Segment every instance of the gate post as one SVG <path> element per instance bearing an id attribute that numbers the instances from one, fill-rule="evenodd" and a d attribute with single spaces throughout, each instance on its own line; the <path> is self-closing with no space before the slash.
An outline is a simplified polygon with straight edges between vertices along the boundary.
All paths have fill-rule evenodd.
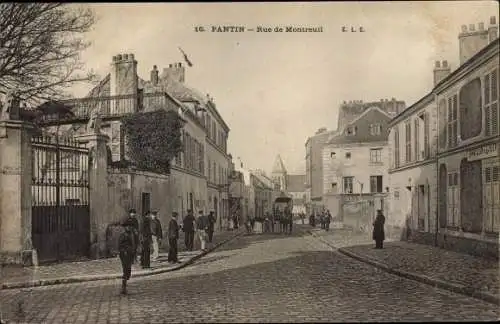
<path id="1" fill-rule="evenodd" d="M 108 213 L 114 211 L 108 211 L 108 205 L 107 158 L 107 143 L 110 139 L 107 135 L 97 132 L 76 136 L 77 141 L 86 145 L 89 150 L 89 181 L 90 227 L 90 253 L 92 258 L 97 258 L 106 257 L 106 228 L 107 224 L 106 221 Z"/>
<path id="2" fill-rule="evenodd" d="M 32 238 L 32 193 L 31 189 L 32 175 L 32 157 L 31 138 L 34 125 L 23 121 L 6 119 L 8 120 L 0 120 L 0 263 L 20 264 L 30 266 L 38 264 L 36 253 L 33 249 Z"/>

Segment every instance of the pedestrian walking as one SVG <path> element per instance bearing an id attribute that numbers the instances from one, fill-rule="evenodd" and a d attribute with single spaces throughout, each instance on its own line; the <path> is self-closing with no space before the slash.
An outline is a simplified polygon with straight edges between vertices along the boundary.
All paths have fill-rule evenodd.
<path id="1" fill-rule="evenodd" d="M 253 214 L 251 214 L 250 217 L 250 228 L 252 233 L 253 233 L 255 224 L 255 218 Z"/>
<path id="2" fill-rule="evenodd" d="M 189 251 L 193 251 L 194 243 L 194 236 L 195 228 L 194 226 L 195 218 L 193 214 L 192 210 L 188 210 L 187 214 L 183 220 L 183 226 L 182 228 L 185 234 L 185 241 L 186 249 Z"/>
<path id="3" fill-rule="evenodd" d="M 376 244 L 375 248 L 378 249 L 383 249 L 383 242 L 385 239 L 385 233 L 384 228 L 385 222 L 385 218 L 381 210 L 377 210 L 377 215 L 375 220 L 373 224 L 373 232 L 372 236 L 373 240 L 375 240 Z"/>
<path id="4" fill-rule="evenodd" d="M 325 230 L 328 231 L 329 231 L 330 227 L 330 222 L 331 224 L 332 217 L 329 210 L 328 209 L 325 215 Z"/>
<path id="5" fill-rule="evenodd" d="M 151 260 L 151 248 L 152 240 L 151 225 L 152 221 L 151 214 L 149 211 L 143 216 L 142 236 L 142 240 L 141 245 L 142 249 L 141 258 L 141 265 L 143 269 L 147 269 L 151 268 L 150 262 Z"/>
<path id="6" fill-rule="evenodd" d="M 208 229 L 209 224 L 208 223 L 208 217 L 204 215 L 203 216 L 203 211 L 199 210 L 199 215 L 196 221 L 196 225 L 199 241 L 200 239 L 201 246 L 201 250 L 204 251 L 206 250 L 206 237 Z"/>
<path id="7" fill-rule="evenodd" d="M 315 227 L 316 223 L 315 225 L 315 214 L 313 213 L 310 215 L 309 222 L 310 223 L 311 227 Z"/>
<path id="8" fill-rule="evenodd" d="M 151 215 L 151 223 L 152 245 L 152 261 L 156 261 L 158 259 L 159 255 L 159 245 L 163 237 L 163 235 L 161 223 L 159 219 L 158 218 L 158 213 L 157 211 L 153 211 Z"/>
<path id="9" fill-rule="evenodd" d="M 208 233 L 207 231 L 208 237 L 208 242 L 211 243 L 212 243 L 215 226 L 216 220 L 215 212 L 211 210 L 208 216 Z"/>
<path id="10" fill-rule="evenodd" d="M 135 227 L 136 223 L 133 219 L 129 217 L 122 224 L 123 228 L 123 232 L 119 235 L 119 243 L 118 247 L 119 251 L 119 257 L 121 262 L 123 275 L 122 276 L 122 285 L 121 294 L 127 294 L 127 281 L 130 280 L 132 263 L 133 263 L 137 248 L 137 242 L 135 239 L 138 235 Z"/>
<path id="11" fill-rule="evenodd" d="M 178 261 L 178 247 L 179 231 L 179 227 L 177 221 L 178 214 L 177 212 L 173 212 L 172 217 L 169 223 L 168 230 L 169 253 L 168 254 L 168 262 L 173 263 L 177 263 Z"/>

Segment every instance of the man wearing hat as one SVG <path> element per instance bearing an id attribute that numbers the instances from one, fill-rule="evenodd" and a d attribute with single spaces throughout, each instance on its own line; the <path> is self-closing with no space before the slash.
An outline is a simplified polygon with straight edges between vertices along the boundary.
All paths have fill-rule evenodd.
<path id="1" fill-rule="evenodd" d="M 135 263 L 137 258 L 137 251 L 139 240 L 139 222 L 138 222 L 136 210 L 132 208 L 132 209 L 129 210 L 129 215 L 127 219 L 123 222 L 129 222 L 134 229 L 134 233 L 135 249 L 133 255 L 133 263 Z"/>
<path id="2" fill-rule="evenodd" d="M 208 242 L 211 243 L 212 243 L 214 230 L 216 221 L 216 219 L 214 211 L 210 211 L 209 215 L 208 216 Z"/>
<path id="3" fill-rule="evenodd" d="M 158 259 L 159 255 L 159 241 L 160 243 L 163 237 L 162 234 L 162 228 L 160 220 L 158 218 L 158 213 L 157 211 L 153 211 L 151 215 L 151 223 L 152 245 L 152 260 L 155 261 Z"/>
<path id="4" fill-rule="evenodd" d="M 204 215 L 202 209 L 201 211 L 200 209 L 198 218 L 196 220 L 196 224 L 198 236 L 199 239 L 201 244 L 201 250 L 205 251 L 206 245 L 206 237 L 208 229 L 209 224 L 208 223 L 208 217 Z"/>
<path id="5" fill-rule="evenodd" d="M 119 255 L 122 266 L 123 273 L 122 280 L 122 287 L 121 294 L 127 294 L 127 282 L 131 276 L 131 269 L 132 265 L 136 252 L 137 246 L 137 242 L 134 238 L 138 236 L 133 218 L 129 217 L 122 224 L 124 229 L 119 238 Z"/>
<path id="6" fill-rule="evenodd" d="M 168 230 L 169 251 L 168 256 L 168 262 L 175 263 L 179 262 L 178 261 L 178 246 L 177 246 L 179 235 L 179 226 L 177 222 L 178 213 L 177 212 L 173 212 L 172 217 L 169 223 Z"/>

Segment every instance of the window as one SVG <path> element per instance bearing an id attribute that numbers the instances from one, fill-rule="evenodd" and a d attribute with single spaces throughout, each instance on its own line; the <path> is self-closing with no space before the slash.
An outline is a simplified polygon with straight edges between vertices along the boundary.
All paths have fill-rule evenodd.
<path id="1" fill-rule="evenodd" d="M 459 109 L 460 137 L 463 141 L 474 137 L 480 135 L 482 128 L 482 97 L 481 80 L 480 78 L 476 78 L 462 87 L 459 92 Z"/>
<path id="2" fill-rule="evenodd" d="M 424 122 L 424 154 L 423 158 L 426 159 L 430 158 L 430 143 L 429 139 L 430 135 L 429 112 L 424 112 L 426 113 L 422 114 L 422 118 Z"/>
<path id="3" fill-rule="evenodd" d="M 212 179 L 215 184 L 217 178 L 217 174 L 215 173 L 217 173 L 216 164 L 217 163 L 213 162 L 213 177 Z"/>
<path id="4" fill-rule="evenodd" d="M 331 152 L 330 155 L 331 158 L 334 158 L 336 154 L 335 152 Z"/>
<path id="5" fill-rule="evenodd" d="M 451 96 L 453 97 L 448 98 L 448 120 L 447 127 L 448 143 L 448 147 L 451 148 L 455 147 L 457 144 L 457 138 L 458 134 L 457 129 L 458 125 L 457 120 L 457 109 L 458 99 L 457 95 Z"/>
<path id="6" fill-rule="evenodd" d="M 485 77 L 484 95 L 485 107 L 485 132 L 486 136 L 491 136 L 499 134 L 499 119 L 498 94 L 499 90 L 498 77 L 499 71 L 500 70 L 496 69 Z"/>
<path id="7" fill-rule="evenodd" d="M 414 153 L 415 159 L 415 160 L 419 160 L 420 158 L 420 140 L 419 142 L 420 133 L 419 126 L 420 128 L 419 122 L 419 118 L 415 118 L 417 119 L 414 119 L 414 129 L 415 145 L 414 149 L 415 155 Z"/>
<path id="8" fill-rule="evenodd" d="M 484 226 L 484 231 L 488 233 L 499 233 L 500 229 L 500 165 L 497 161 L 497 165 L 489 165 L 484 168 L 484 177 L 483 188 L 485 205 L 484 206 L 484 213 L 485 217 Z"/>
<path id="9" fill-rule="evenodd" d="M 405 122 L 405 146 L 406 150 L 405 155 L 405 162 L 407 163 L 411 162 L 412 155 L 411 140 L 411 124 L 409 120 Z"/>
<path id="10" fill-rule="evenodd" d="M 357 127 L 358 126 L 349 126 L 351 127 L 347 127 L 346 131 L 346 135 L 348 136 L 352 136 L 356 135 Z"/>
<path id="11" fill-rule="evenodd" d="M 209 158 L 207 160 L 208 169 L 207 174 L 208 172 L 208 181 L 211 181 L 212 172 L 211 171 L 211 162 Z"/>
<path id="12" fill-rule="evenodd" d="M 349 194 L 353 193 L 353 178 L 355 177 L 343 177 L 343 192 L 345 193 L 349 193 Z"/>
<path id="13" fill-rule="evenodd" d="M 212 132 L 211 137 L 214 142 L 216 142 L 216 133 L 217 131 L 216 126 L 216 122 L 214 121 L 212 121 Z"/>
<path id="14" fill-rule="evenodd" d="M 441 99 L 439 102 L 438 109 L 438 120 L 439 124 L 438 133 L 439 148 L 442 150 L 446 149 L 447 139 L 447 118 L 446 120 L 447 110 L 446 103 L 447 103 L 445 99 Z"/>
<path id="15" fill-rule="evenodd" d="M 369 128 L 370 134 L 371 135 L 376 136 L 381 134 L 382 130 L 382 126 L 379 124 L 370 124 Z"/>
<path id="16" fill-rule="evenodd" d="M 331 184 L 332 193 L 333 192 L 335 192 L 336 194 L 337 190 L 337 183 L 335 182 Z"/>
<path id="17" fill-rule="evenodd" d="M 448 173 L 448 191 L 447 195 L 448 201 L 447 222 L 447 226 L 455 228 L 459 226 L 459 213 L 458 209 L 459 203 L 459 194 L 458 177 L 458 173 Z"/>
<path id="18" fill-rule="evenodd" d="M 200 144 L 199 147 L 199 162 L 198 171 L 203 174 L 204 172 L 204 149 L 203 145 Z"/>
<path id="19" fill-rule="evenodd" d="M 383 191 L 383 177 L 381 176 L 370 176 L 370 192 L 373 193 L 382 193 Z"/>
<path id="20" fill-rule="evenodd" d="M 370 162 L 373 163 L 381 163 L 382 161 L 382 149 L 378 148 L 379 149 L 370 149 Z"/>
<path id="21" fill-rule="evenodd" d="M 351 152 L 346 152 L 345 154 L 345 158 L 348 159 L 352 158 L 351 157 Z"/>
<path id="22" fill-rule="evenodd" d="M 399 134 L 399 130 L 400 129 L 396 128 L 394 134 L 394 167 L 397 168 L 400 166 L 400 147 Z"/>

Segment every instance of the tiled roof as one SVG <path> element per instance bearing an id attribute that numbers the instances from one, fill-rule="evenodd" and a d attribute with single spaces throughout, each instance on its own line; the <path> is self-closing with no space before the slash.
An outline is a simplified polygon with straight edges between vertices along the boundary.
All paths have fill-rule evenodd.
<path id="1" fill-rule="evenodd" d="M 290 192 L 303 192 L 305 191 L 305 187 L 306 177 L 305 175 L 288 175 L 287 178 L 287 191 Z"/>
<path id="2" fill-rule="evenodd" d="M 351 127 L 355 127 L 355 135 L 347 136 L 344 131 L 330 138 L 327 144 L 338 144 L 359 143 L 374 142 L 387 141 L 389 132 L 388 128 L 388 124 L 392 118 L 388 114 L 382 111 L 377 107 L 369 109 L 359 116 L 344 128 Z M 370 135 L 370 124 L 377 124 L 381 125 L 381 133 L 378 135 Z"/>

